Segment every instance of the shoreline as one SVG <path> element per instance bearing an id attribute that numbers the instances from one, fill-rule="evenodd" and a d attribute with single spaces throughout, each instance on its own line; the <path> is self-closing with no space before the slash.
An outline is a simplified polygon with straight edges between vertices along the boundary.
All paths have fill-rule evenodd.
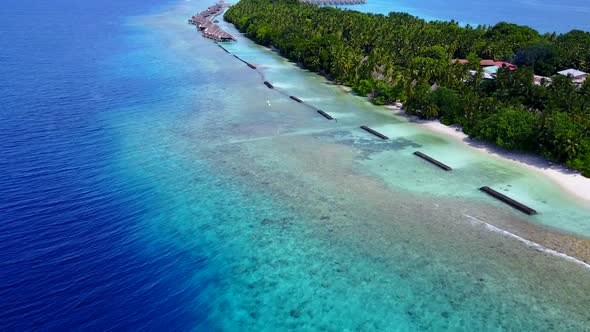
<path id="1" fill-rule="evenodd" d="M 483 142 L 471 138 L 462 131 L 456 126 L 447 126 L 441 123 L 440 120 L 423 120 L 407 114 L 402 110 L 389 105 L 384 107 L 389 110 L 392 114 L 404 117 L 426 129 L 434 133 L 440 134 L 459 142 L 483 154 L 514 163 L 545 176 L 565 191 L 586 202 L 590 202 L 590 179 L 583 176 L 578 172 L 572 170 L 563 165 L 554 163 L 547 160 L 540 156 L 520 152 L 504 150 L 489 143 Z"/>
<path id="2" fill-rule="evenodd" d="M 590 178 L 583 177 L 580 172 L 572 170 L 565 165 L 552 162 L 540 156 L 528 153 L 506 150 L 489 143 L 476 140 L 471 138 L 455 125 L 448 126 L 441 123 L 439 119 L 429 120 L 424 120 L 414 116 L 406 114 L 402 107 L 394 105 L 383 105 L 391 114 L 409 119 L 413 123 L 420 125 L 420 127 L 452 139 L 489 157 L 493 157 L 519 165 L 544 176 L 565 191 L 586 203 L 590 203 Z M 324 75 L 320 73 L 316 73 L 335 85 L 341 92 L 349 94 L 353 94 L 353 89 L 345 85 L 332 82 Z M 264 48 L 279 55 L 284 58 L 277 50 L 272 47 L 262 46 Z"/>
<path id="3" fill-rule="evenodd" d="M 552 162 L 540 156 L 528 153 L 506 150 L 489 143 L 476 140 L 471 138 L 455 125 L 448 126 L 441 123 L 439 119 L 429 120 L 425 120 L 421 119 L 416 116 L 406 114 L 402 107 L 390 104 L 382 106 L 388 110 L 391 114 L 405 118 L 425 129 L 452 139 L 489 157 L 493 157 L 519 165 L 535 172 L 547 178 L 562 189 L 585 203 L 590 203 L 590 178 L 583 177 L 580 172 L 572 170 L 565 165 Z M 345 85 L 332 82 L 324 75 L 320 73 L 316 73 L 333 84 L 342 92 L 348 94 L 353 94 L 353 89 Z M 284 58 L 274 47 L 260 46 Z"/>
<path id="4" fill-rule="evenodd" d="M 383 105 L 383 107 L 390 115 L 403 117 L 419 127 L 428 131 L 451 139 L 488 157 L 506 161 L 519 165 L 549 179 L 552 183 L 559 187 L 574 199 L 578 200 L 583 204 L 590 204 L 590 178 L 583 177 L 580 173 L 572 170 L 563 165 L 553 163 L 537 155 L 505 150 L 488 143 L 469 138 L 457 125 L 447 126 L 436 120 L 424 120 L 414 116 L 406 114 L 401 104 L 395 105 Z M 590 255 L 588 238 L 569 233 L 563 230 L 547 228 L 534 223 L 506 228 L 463 213 L 473 224 L 478 224 L 489 231 L 509 237 L 540 253 L 563 259 L 590 271 Z M 320 73 L 315 72 L 315 74 L 321 76 L 342 93 L 348 95 L 354 95 L 353 88 L 332 81 Z M 277 54 L 283 58 L 275 49 L 259 45 L 266 50 Z M 381 109 L 378 105 L 373 105 L 377 109 Z"/>
<path id="5" fill-rule="evenodd" d="M 590 179 L 586 178 L 562 165 L 553 164 L 539 156 L 508 151 L 497 148 L 491 144 L 471 139 L 461 131 L 457 131 L 457 127 L 448 127 L 437 121 L 423 120 L 405 113 L 402 105 L 386 105 L 382 108 L 373 104 L 373 110 L 384 110 L 389 115 L 397 115 L 404 118 L 429 132 L 448 137 L 472 148 L 486 156 L 516 163 L 547 178 L 553 184 L 560 187 L 568 196 L 584 205 L 590 206 Z M 463 215 L 473 224 L 475 220 L 488 231 L 506 236 L 542 254 L 563 259 L 590 271 L 590 255 L 588 237 L 569 232 L 559 228 L 547 227 L 529 220 L 516 223 L 507 227 L 501 224 L 489 223 L 475 217 Z M 350 96 L 355 96 L 352 88 L 336 82 L 320 72 L 312 72 L 321 77 L 341 93 Z M 257 44 L 240 33 L 246 39 L 251 41 L 262 50 L 277 54 L 280 58 L 292 63 L 302 70 L 307 70 L 300 65 L 281 55 L 275 47 Z M 357 96 L 366 100 L 366 97 Z M 584 189 L 585 185 L 589 189 Z"/>

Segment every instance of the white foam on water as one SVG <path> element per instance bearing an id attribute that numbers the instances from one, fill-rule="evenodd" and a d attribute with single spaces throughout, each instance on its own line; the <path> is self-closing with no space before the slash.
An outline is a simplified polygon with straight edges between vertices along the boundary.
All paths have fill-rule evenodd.
<path id="1" fill-rule="evenodd" d="M 317 103 L 322 102 L 327 100 L 326 98 L 318 97 L 310 97 L 304 98 L 306 97 L 299 97 L 302 99 L 306 102 L 311 103 Z"/>
<path id="2" fill-rule="evenodd" d="M 590 264 L 580 260 L 573 257 L 545 247 L 537 243 L 528 240 L 510 232 L 494 226 L 484 221 L 472 216 L 466 214 L 462 214 L 471 220 L 476 223 L 482 224 L 489 230 L 509 237 L 515 239 L 520 242 L 523 243 L 529 247 L 539 251 L 545 253 L 561 258 L 576 264 L 590 271 Z"/>
<path id="3" fill-rule="evenodd" d="M 268 81 L 271 83 L 276 87 L 274 88 L 284 89 L 288 90 L 295 87 L 295 85 L 293 84 L 277 82 L 278 81 Z"/>
<path id="4" fill-rule="evenodd" d="M 323 110 L 325 111 L 332 116 L 337 119 L 352 118 L 354 118 L 358 116 L 353 113 L 335 112 L 334 112 L 327 110 Z"/>

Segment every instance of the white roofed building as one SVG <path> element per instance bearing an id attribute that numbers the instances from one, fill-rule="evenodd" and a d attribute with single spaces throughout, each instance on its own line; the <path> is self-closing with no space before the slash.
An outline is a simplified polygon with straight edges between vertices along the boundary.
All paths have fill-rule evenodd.
<path id="1" fill-rule="evenodd" d="M 546 85 L 551 83 L 551 78 L 537 75 L 534 75 L 534 84 L 539 86 Z"/>
<path id="2" fill-rule="evenodd" d="M 563 70 L 558 72 L 559 75 L 568 76 L 566 77 L 571 77 L 573 82 L 577 84 L 582 84 L 586 79 L 588 75 L 588 73 L 575 69 L 566 69 L 568 70 Z"/>

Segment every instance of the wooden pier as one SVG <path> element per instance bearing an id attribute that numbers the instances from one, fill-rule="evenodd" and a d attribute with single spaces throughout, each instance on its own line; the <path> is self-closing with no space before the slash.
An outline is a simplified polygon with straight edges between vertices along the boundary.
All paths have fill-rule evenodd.
<path id="1" fill-rule="evenodd" d="M 323 6 L 326 5 L 330 5 L 334 6 L 339 5 L 350 5 L 365 4 L 367 0 L 300 0 L 300 2 L 310 4 Z"/>
<path id="2" fill-rule="evenodd" d="M 230 6 L 222 0 L 220 2 L 208 8 L 204 11 L 199 13 L 188 20 L 188 23 L 196 26 L 200 30 L 202 31 L 203 36 L 207 38 L 212 39 L 218 42 L 233 41 L 238 40 L 233 36 L 219 27 L 219 26 L 213 23 L 213 19 L 217 16 L 223 13 L 225 7 Z"/>
<path id="3" fill-rule="evenodd" d="M 521 203 L 494 190 L 487 186 L 485 186 L 480 188 L 480 190 L 497 199 L 529 215 L 537 214 L 537 211 Z"/>

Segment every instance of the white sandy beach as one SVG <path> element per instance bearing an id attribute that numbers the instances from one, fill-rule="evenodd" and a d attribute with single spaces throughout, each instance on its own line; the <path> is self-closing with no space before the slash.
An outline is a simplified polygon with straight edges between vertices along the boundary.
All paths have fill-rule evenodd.
<path id="1" fill-rule="evenodd" d="M 389 106 L 387 106 L 394 114 L 403 116 L 411 119 L 412 121 L 429 130 L 446 136 L 461 142 L 470 147 L 484 154 L 513 162 L 545 176 L 553 181 L 568 192 L 583 200 L 590 202 L 590 178 L 587 178 L 563 165 L 553 163 L 539 156 L 524 153 L 509 151 L 496 147 L 491 144 L 478 141 L 470 138 L 455 126 L 447 126 L 441 123 L 437 120 L 422 120 L 413 116 L 409 116 L 402 110 Z"/>

